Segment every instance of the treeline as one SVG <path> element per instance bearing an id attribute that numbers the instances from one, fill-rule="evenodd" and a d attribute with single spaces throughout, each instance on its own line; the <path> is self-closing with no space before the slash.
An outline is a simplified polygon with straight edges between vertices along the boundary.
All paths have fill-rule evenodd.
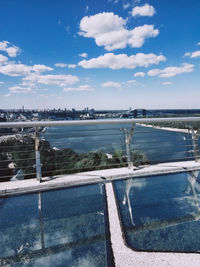
<path id="1" fill-rule="evenodd" d="M 122 151 L 116 151 L 112 154 L 107 154 L 101 151 L 85 153 L 81 153 L 79 154 L 69 148 L 58 150 L 51 148 L 50 143 L 45 140 L 41 140 L 39 148 L 42 167 L 42 176 L 53 176 L 62 174 L 66 174 L 84 171 L 97 170 L 103 169 L 123 167 L 127 166 L 127 162 L 126 157 Z M 25 179 L 34 178 L 36 177 L 35 164 L 35 143 L 33 138 L 29 137 L 26 137 L 21 140 L 10 140 L 0 143 L 0 180 L 3 181 L 10 180 L 10 178 L 20 170 L 23 170 L 25 175 Z M 139 151 L 131 151 L 131 158 L 134 166 L 137 166 L 149 163 L 149 162 L 145 155 Z"/>

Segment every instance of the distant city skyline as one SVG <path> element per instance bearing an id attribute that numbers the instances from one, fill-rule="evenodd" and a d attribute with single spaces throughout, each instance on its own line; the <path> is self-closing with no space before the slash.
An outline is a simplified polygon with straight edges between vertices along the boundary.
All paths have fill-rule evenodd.
<path id="1" fill-rule="evenodd" d="M 82 110 L 86 107 L 97 109 L 125 109 L 129 108 L 162 109 L 200 109 L 200 92 L 199 88 L 200 80 L 200 37 L 199 33 L 200 23 L 199 18 L 200 4 L 198 0 L 185 1 L 149 0 L 103 0 L 99 1 L 89 0 L 60 1 L 20 0 L 0 0 L 0 96 L 1 102 L 0 109 L 7 109 L 17 108 L 34 109 L 73 108 Z"/>

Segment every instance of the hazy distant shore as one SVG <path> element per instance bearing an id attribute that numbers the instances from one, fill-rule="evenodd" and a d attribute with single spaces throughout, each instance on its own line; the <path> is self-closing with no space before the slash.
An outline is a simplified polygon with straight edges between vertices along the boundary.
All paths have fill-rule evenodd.
<path id="1" fill-rule="evenodd" d="M 156 129 L 168 131 L 179 132 L 184 133 L 188 133 L 188 129 L 183 129 L 168 127 L 161 127 L 148 124 L 136 123 L 139 125 L 145 127 L 153 128 Z"/>

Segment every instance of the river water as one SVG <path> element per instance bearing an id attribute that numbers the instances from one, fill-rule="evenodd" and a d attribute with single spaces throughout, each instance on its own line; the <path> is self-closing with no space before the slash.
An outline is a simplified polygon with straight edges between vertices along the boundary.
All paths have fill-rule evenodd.
<path id="1" fill-rule="evenodd" d="M 66 148 L 70 148 L 79 153 L 86 153 L 92 151 L 102 151 L 108 153 L 112 153 L 117 150 L 121 150 L 125 151 L 124 133 L 121 129 L 127 128 L 129 131 L 131 127 L 126 124 L 106 125 L 82 126 L 58 127 L 53 127 L 47 128 L 45 133 L 40 136 L 50 142 L 51 146 L 59 149 Z M 131 144 L 131 149 L 142 151 L 151 162 L 175 161 L 184 159 L 187 160 L 191 159 L 192 153 L 188 150 L 192 150 L 191 141 L 191 136 L 185 133 L 155 129 L 153 128 L 136 125 Z"/>

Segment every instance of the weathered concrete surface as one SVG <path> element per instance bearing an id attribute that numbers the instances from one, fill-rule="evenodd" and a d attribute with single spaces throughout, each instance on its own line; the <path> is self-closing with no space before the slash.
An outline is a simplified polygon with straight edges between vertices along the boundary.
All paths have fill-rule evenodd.
<path id="1" fill-rule="evenodd" d="M 105 183 L 116 180 L 122 179 L 126 179 L 132 177 L 140 177 L 181 172 L 193 170 L 200 169 L 200 163 L 196 163 L 195 161 L 185 161 L 183 162 L 179 162 L 167 163 L 152 165 L 144 166 L 135 170 L 126 168 L 119 168 L 103 170 L 84 172 L 75 174 L 55 176 L 53 179 L 48 177 L 44 178 L 41 183 L 34 179 L 25 180 L 0 183 L 0 196 L 32 192 L 37 191 L 48 190 L 66 187 L 98 183 Z"/>
<path id="2" fill-rule="evenodd" d="M 113 248 L 114 259 L 116 267 L 134 267 L 132 266 L 139 267 L 170 267 L 168 266 L 175 267 L 200 267 L 200 254 L 180 253 L 165 253 L 153 252 L 155 253 L 149 252 L 138 252 L 131 249 L 126 246 L 122 236 L 122 234 L 117 208 L 114 194 L 113 190 L 112 183 L 108 183 L 106 186 L 107 201 L 108 207 L 109 222 L 111 238 L 112 250 Z"/>

